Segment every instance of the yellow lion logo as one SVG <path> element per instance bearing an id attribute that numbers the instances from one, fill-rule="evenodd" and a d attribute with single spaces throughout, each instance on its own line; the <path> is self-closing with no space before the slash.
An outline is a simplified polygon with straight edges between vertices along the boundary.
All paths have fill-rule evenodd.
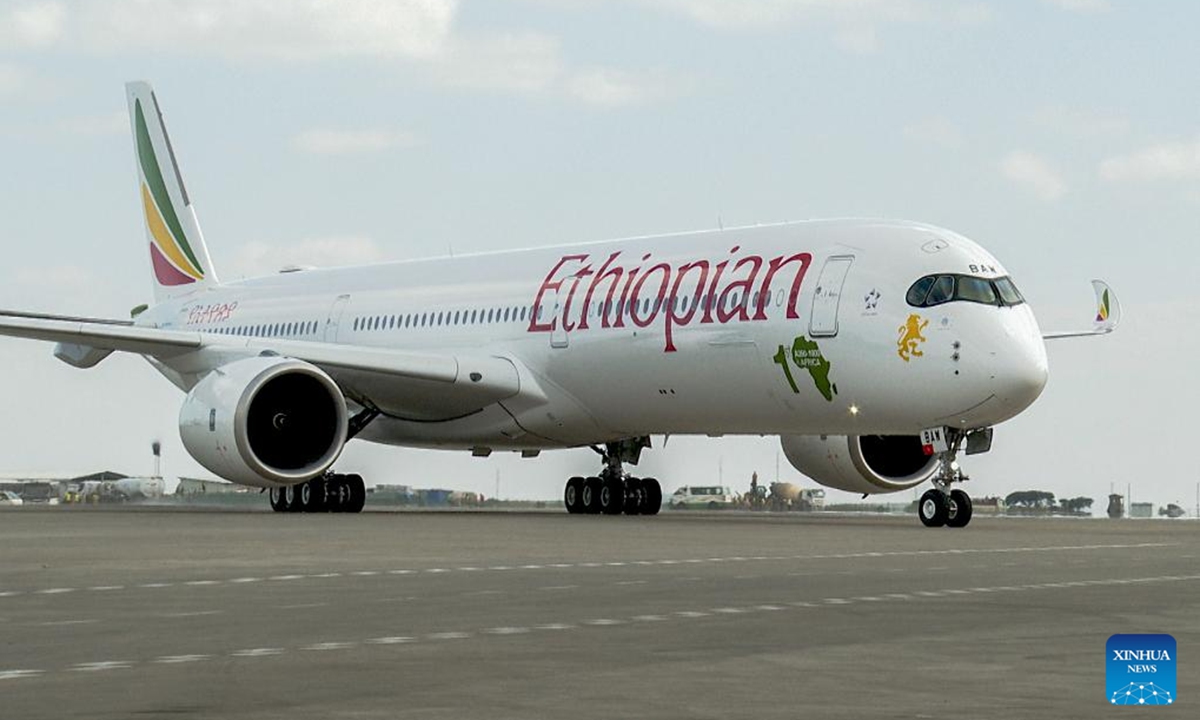
<path id="1" fill-rule="evenodd" d="M 922 332 L 927 326 L 929 322 L 916 314 L 910 314 L 905 324 L 898 328 L 899 338 L 897 343 L 899 357 L 906 362 L 910 361 L 911 357 L 921 357 L 924 353 L 918 348 L 926 339 Z"/>

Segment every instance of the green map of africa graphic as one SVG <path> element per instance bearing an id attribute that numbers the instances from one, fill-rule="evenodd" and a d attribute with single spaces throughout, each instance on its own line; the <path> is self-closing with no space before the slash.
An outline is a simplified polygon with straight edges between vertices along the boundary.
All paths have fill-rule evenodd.
<path id="1" fill-rule="evenodd" d="M 812 378 L 817 389 L 827 401 L 832 401 L 833 397 L 837 392 L 837 384 L 831 384 L 829 377 L 831 363 L 823 357 L 816 341 L 801 336 L 794 339 L 792 347 L 792 360 L 796 367 L 806 369 Z"/>

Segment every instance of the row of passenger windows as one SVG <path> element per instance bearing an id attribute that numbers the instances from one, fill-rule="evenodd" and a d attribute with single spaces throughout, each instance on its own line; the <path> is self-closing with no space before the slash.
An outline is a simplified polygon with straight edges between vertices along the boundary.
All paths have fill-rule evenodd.
<path id="1" fill-rule="evenodd" d="M 369 331 L 419 327 L 483 324 L 502 322 L 526 321 L 533 312 L 531 308 L 523 307 L 445 311 L 395 315 L 360 316 L 353 320 L 354 331 Z M 707 311 L 710 305 L 714 307 L 718 304 L 707 295 L 698 303 L 690 296 L 655 299 L 648 298 L 638 301 L 636 309 L 640 317 L 647 318 L 665 308 L 680 312 L 686 312 L 693 307 Z M 607 315 L 621 315 L 634 309 L 631 301 L 612 301 L 603 303 L 591 302 L 589 315 L 597 318 Z M 734 293 L 728 296 L 724 305 L 727 310 L 732 310 L 750 301 L 748 307 L 755 308 L 761 298 L 758 292 L 749 294 Z M 542 307 L 537 310 L 537 319 L 544 320 L 548 308 Z M 776 304 L 781 306 L 785 291 L 779 290 Z"/>
<path id="2" fill-rule="evenodd" d="M 964 275 L 947 275 L 925 276 L 915 282 L 910 288 L 906 297 L 908 304 L 915 307 L 930 307 L 953 301 L 962 301 L 1006 307 L 1024 303 L 1024 299 L 1009 277 L 990 279 Z"/>
<path id="3" fill-rule="evenodd" d="M 421 313 L 417 314 L 366 316 L 356 317 L 353 322 L 353 330 L 357 331 L 466 324 L 478 324 L 517 321 L 525 321 L 531 312 L 529 308 L 506 307 L 484 310 L 480 309 L 468 311 L 464 310 Z M 539 312 L 537 317 L 542 318 L 543 313 Z"/>
<path id="4" fill-rule="evenodd" d="M 311 336 L 317 333 L 319 326 L 318 321 L 302 321 L 240 326 L 210 328 L 209 332 L 227 335 L 255 337 L 292 337 Z"/>
<path id="5" fill-rule="evenodd" d="M 526 322 L 532 314 L 532 309 L 525 307 L 498 308 L 417 313 L 401 315 L 360 316 L 353 319 L 353 329 L 357 331 L 380 330 L 402 328 L 507 322 Z M 226 335 L 250 337 L 302 337 L 315 335 L 319 329 L 319 321 L 298 321 L 210 328 L 209 332 Z M 692 308 L 707 310 L 718 303 L 706 294 L 699 303 L 691 296 L 641 300 L 636 308 L 640 316 L 647 318 L 667 307 L 672 311 L 685 312 Z M 633 309 L 633 302 L 611 301 L 602 303 L 591 303 L 591 316 L 599 318 L 605 315 L 621 315 Z M 734 293 L 726 297 L 725 310 L 732 310 L 749 301 L 748 308 L 756 308 L 761 296 L 758 292 L 749 294 Z M 538 308 L 537 316 L 539 320 L 545 319 L 547 308 Z M 782 305 L 784 292 L 780 289 L 776 305 Z"/>

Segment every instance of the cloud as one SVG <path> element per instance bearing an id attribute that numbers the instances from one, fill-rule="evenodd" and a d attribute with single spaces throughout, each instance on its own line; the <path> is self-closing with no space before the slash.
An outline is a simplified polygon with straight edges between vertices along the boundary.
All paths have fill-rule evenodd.
<path id="1" fill-rule="evenodd" d="M 642 72 L 638 73 L 607 68 L 591 68 L 574 73 L 567 82 L 567 92 L 573 97 L 585 103 L 599 107 L 612 108 L 643 104 L 684 93 L 689 89 L 690 83 L 661 71 Z"/>
<path id="2" fill-rule="evenodd" d="M 1047 3 L 1068 11 L 1086 13 L 1104 12 L 1112 9 L 1112 4 L 1107 0 L 1043 0 Z"/>
<path id="3" fill-rule="evenodd" d="M 273 0 L 173 0 L 170 4 L 153 0 L 83 0 L 75 3 L 41 2 L 25 3 L 0 15 L 0 38 L 8 37 L 25 46 L 40 47 L 55 45 L 95 52 L 170 52 L 178 54 L 215 55 L 229 59 L 259 57 L 288 61 L 360 56 L 391 56 L 424 57 L 435 54 L 446 40 L 457 12 L 458 0 L 298 0 L 290 3 Z"/>
<path id="4" fill-rule="evenodd" d="M 1067 192 L 1067 184 L 1058 171 L 1046 160 L 1032 153 L 1021 151 L 1009 153 L 1000 163 L 1000 170 L 1005 177 L 1014 183 L 1031 191 L 1042 200 L 1049 202 L 1056 201 Z"/>
<path id="5" fill-rule="evenodd" d="M 0 42 L 17 47 L 41 47 L 52 44 L 59 39 L 62 34 L 66 13 L 64 6 L 57 2 L 38 2 L 11 8 L 0 12 Z"/>
<path id="6" fill-rule="evenodd" d="M 1170 142 L 1157 144 L 1132 153 L 1111 157 L 1102 161 L 1099 167 L 1099 174 L 1102 179 L 1111 182 L 1200 181 L 1200 137 L 1192 141 Z"/>
<path id="7" fill-rule="evenodd" d="M 350 235 L 304 239 L 296 242 L 277 243 L 262 241 L 251 241 L 240 246 L 224 276 L 231 278 L 250 277 L 272 274 L 287 266 L 302 266 L 329 267 L 375 263 L 383 259 L 384 254 L 375 241 L 367 237 Z"/>
<path id="8" fill-rule="evenodd" d="M 411 147 L 419 144 L 417 137 L 410 132 L 399 130 L 346 130 L 313 129 L 297 133 L 292 140 L 292 145 L 303 152 L 319 155 L 342 155 L 381 152 L 394 149 Z"/>
<path id="9" fill-rule="evenodd" d="M 931 2 L 926 0 L 628 0 L 629 3 L 648 6 L 683 15 L 698 23 L 714 28 L 727 30 L 770 29 L 785 25 L 809 22 L 832 22 L 836 24 L 862 27 L 894 22 L 946 22 L 958 25 L 975 25 L 989 20 L 992 14 L 988 5 L 970 0 Z"/>
<path id="10" fill-rule="evenodd" d="M 469 34 L 452 38 L 430 60 L 430 72 L 435 79 L 452 86 L 493 91 L 502 91 L 529 94 L 543 92 L 553 87 L 565 73 L 560 44 L 556 38 L 535 32 L 521 31 L 482 36 Z"/>

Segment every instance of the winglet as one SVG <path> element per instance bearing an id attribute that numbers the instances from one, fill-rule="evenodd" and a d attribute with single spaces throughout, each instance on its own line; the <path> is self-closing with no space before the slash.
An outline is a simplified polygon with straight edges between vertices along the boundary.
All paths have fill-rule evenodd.
<path id="1" fill-rule="evenodd" d="M 1108 284 L 1100 280 L 1091 280 L 1096 298 L 1096 314 L 1094 319 L 1093 328 L 1089 330 L 1043 333 L 1043 338 L 1047 340 L 1074 337 L 1101 335 L 1111 333 L 1119 325 L 1122 313 L 1120 303 L 1115 293 Z"/>
<path id="2" fill-rule="evenodd" d="M 1121 305 L 1115 294 L 1104 281 L 1093 279 L 1092 283 L 1096 296 L 1097 308 L 1094 329 L 1099 332 L 1111 332 L 1118 326 L 1121 319 Z"/>

